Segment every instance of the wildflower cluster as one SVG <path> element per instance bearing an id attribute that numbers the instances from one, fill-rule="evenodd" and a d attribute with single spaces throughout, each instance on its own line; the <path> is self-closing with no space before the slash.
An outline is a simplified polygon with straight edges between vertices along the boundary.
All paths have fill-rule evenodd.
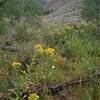
<path id="1" fill-rule="evenodd" d="M 44 54 L 48 55 L 53 56 L 55 52 L 55 49 L 53 48 L 47 47 L 49 48 L 44 48 L 42 44 L 39 44 L 35 45 L 35 50 L 40 54 Z"/>
<path id="2" fill-rule="evenodd" d="M 50 55 L 54 55 L 55 49 L 53 48 L 48 48 L 45 50 L 46 54 Z"/>
<path id="3" fill-rule="evenodd" d="M 20 68 L 21 65 L 23 65 L 19 62 L 13 62 L 12 65 L 13 68 L 16 69 Z"/>
<path id="4" fill-rule="evenodd" d="M 28 100 L 39 100 L 39 96 L 35 93 L 33 93 L 29 95 Z"/>
<path id="5" fill-rule="evenodd" d="M 42 44 L 38 44 L 34 46 L 34 47 L 39 54 L 44 54 L 44 49 Z"/>

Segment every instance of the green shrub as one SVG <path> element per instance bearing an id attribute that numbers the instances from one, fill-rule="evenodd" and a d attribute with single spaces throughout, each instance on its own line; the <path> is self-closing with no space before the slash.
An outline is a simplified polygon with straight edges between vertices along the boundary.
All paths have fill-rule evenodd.
<path id="1" fill-rule="evenodd" d="M 2 80 L 2 82 L 0 79 L 0 90 L 2 91 L 7 90 L 8 86 L 8 82 L 6 80 Z"/>
<path id="2" fill-rule="evenodd" d="M 82 13 L 83 17 L 87 20 L 98 19 L 100 16 L 100 0 L 83 0 L 83 4 Z"/>
<path id="3" fill-rule="evenodd" d="M 10 27 L 9 23 L 9 19 L 5 18 L 3 18 L 0 22 L 0 34 L 4 34 L 8 32 Z"/>
<path id="4" fill-rule="evenodd" d="M 32 16 L 39 15 L 43 13 L 43 10 L 40 2 L 38 1 L 40 0 L 6 0 L 0 7 L 0 15 L 13 16 L 19 17 L 22 16 Z"/>

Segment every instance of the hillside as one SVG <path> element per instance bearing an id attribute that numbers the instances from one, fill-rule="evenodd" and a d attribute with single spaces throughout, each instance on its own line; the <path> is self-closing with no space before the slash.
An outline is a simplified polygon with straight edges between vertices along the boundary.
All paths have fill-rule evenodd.
<path id="1" fill-rule="evenodd" d="M 84 23 L 85 22 L 81 17 L 80 10 L 81 12 L 81 0 L 51 0 L 47 3 L 47 7 L 51 13 L 48 15 L 44 17 L 42 21 L 45 23 L 55 23 L 61 21 L 69 23 L 75 23 L 73 24 L 80 23 Z"/>
<path id="2" fill-rule="evenodd" d="M 0 100 L 100 100 L 100 27 L 99 12 L 100 14 L 99 8 L 100 0 L 84 0 L 85 2 L 83 4 L 82 0 L 0 0 Z"/>

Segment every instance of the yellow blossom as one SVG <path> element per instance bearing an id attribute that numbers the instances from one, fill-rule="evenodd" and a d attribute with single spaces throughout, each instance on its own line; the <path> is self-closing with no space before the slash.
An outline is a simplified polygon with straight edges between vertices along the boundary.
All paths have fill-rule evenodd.
<path id="1" fill-rule="evenodd" d="M 14 69 L 20 68 L 21 65 L 23 65 L 19 62 L 14 62 L 13 61 L 12 66 Z"/>
<path id="2" fill-rule="evenodd" d="M 43 54 L 44 52 L 43 45 L 42 44 L 39 44 L 35 45 L 35 48 L 38 53 Z"/>
<path id="3" fill-rule="evenodd" d="M 48 48 L 45 50 L 46 54 L 53 55 L 54 55 L 55 51 L 55 49 L 53 48 Z"/>
<path id="4" fill-rule="evenodd" d="M 53 48 L 43 48 L 43 45 L 42 44 L 38 44 L 34 46 L 34 47 L 37 53 L 38 51 L 39 54 L 43 54 L 54 55 L 55 49 Z"/>
<path id="5" fill-rule="evenodd" d="M 28 100 L 39 100 L 39 96 L 35 93 L 33 93 L 29 95 Z"/>
<path id="6" fill-rule="evenodd" d="M 36 44 L 35 47 L 37 49 L 42 48 L 44 46 L 41 44 Z"/>

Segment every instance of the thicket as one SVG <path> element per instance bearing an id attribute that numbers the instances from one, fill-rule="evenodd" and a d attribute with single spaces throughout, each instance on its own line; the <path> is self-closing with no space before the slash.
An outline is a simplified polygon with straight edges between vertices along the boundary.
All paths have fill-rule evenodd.
<path id="1" fill-rule="evenodd" d="M 44 11 L 41 3 L 39 0 L 0 0 L 0 16 L 3 16 L 1 15 L 6 16 L 11 16 L 9 17 L 14 16 L 18 17 L 23 16 L 32 16 L 39 15 L 43 14 Z"/>
<path id="2" fill-rule="evenodd" d="M 83 0 L 82 5 L 83 3 L 82 12 L 82 16 L 85 17 L 83 18 L 87 20 L 100 19 L 100 0 Z"/>

